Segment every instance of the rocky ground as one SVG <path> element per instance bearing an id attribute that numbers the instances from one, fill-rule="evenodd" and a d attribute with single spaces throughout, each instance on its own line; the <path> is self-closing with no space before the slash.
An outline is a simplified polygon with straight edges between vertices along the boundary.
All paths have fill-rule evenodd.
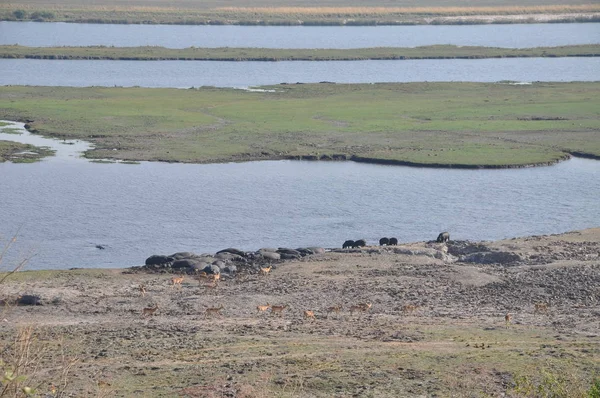
<path id="1" fill-rule="evenodd" d="M 237 265 L 232 273 L 221 272 L 220 283 L 199 276 L 197 271 L 184 275 L 181 287 L 171 284 L 181 269 L 149 267 L 131 269 L 18 272 L 0 283 L 0 298 L 4 299 L 0 314 L 1 357 L 5 367 L 28 377 L 10 383 L 37 387 L 38 396 L 213 397 L 280 397 L 529 396 L 540 388 L 563 392 L 564 397 L 584 396 L 600 372 L 600 228 L 555 235 L 530 237 L 491 242 L 421 242 L 396 246 L 338 249 L 282 260 L 249 258 L 233 260 L 223 266 Z M 13 305 L 17 295 L 40 297 L 40 305 Z M 257 305 L 288 305 L 282 313 L 258 312 Z M 350 308 L 363 303 L 373 304 L 368 310 Z M 142 316 L 142 310 L 159 306 L 155 313 Z M 342 312 L 327 312 L 328 307 L 342 305 Z M 315 319 L 304 317 L 304 310 L 314 311 Z M 266 276 L 259 268 L 274 265 Z M 209 308 L 222 308 L 220 312 L 205 312 Z"/>

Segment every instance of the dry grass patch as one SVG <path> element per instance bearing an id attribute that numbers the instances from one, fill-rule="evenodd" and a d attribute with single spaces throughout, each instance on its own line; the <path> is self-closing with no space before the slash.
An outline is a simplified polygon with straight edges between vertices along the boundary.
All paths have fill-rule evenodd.
<path id="1" fill-rule="evenodd" d="M 334 16 L 347 15 L 376 15 L 397 14 L 420 15 L 449 15 L 453 16 L 466 15 L 505 15 L 528 14 L 557 13 L 590 12 L 596 12 L 600 11 L 600 4 L 586 4 L 582 5 L 560 5 L 538 6 L 507 6 L 485 7 L 220 7 L 216 10 L 229 12 L 233 14 L 248 13 L 272 15 L 277 14 L 314 15 Z"/>

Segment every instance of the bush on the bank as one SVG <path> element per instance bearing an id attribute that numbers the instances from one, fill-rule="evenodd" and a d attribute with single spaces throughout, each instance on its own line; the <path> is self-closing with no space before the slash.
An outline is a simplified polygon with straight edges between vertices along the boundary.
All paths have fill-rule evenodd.
<path id="1" fill-rule="evenodd" d="M 51 12 L 45 11 L 37 11 L 32 13 L 30 17 L 32 20 L 39 21 L 52 20 L 55 18 L 55 14 Z"/>
<path id="2" fill-rule="evenodd" d="M 19 9 L 20 10 L 16 10 L 13 12 L 13 16 L 17 19 L 21 20 L 26 18 L 27 17 L 27 13 L 25 10 Z"/>

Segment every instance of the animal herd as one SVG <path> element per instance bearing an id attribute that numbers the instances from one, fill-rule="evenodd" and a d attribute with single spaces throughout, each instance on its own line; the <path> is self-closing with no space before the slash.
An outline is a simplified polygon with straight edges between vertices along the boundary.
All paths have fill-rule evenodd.
<path id="1" fill-rule="evenodd" d="M 342 247 L 343 249 L 352 248 L 358 248 L 363 247 L 367 245 L 366 241 L 364 239 L 360 239 L 355 241 L 353 240 L 347 240 L 343 243 Z M 394 237 L 389 238 L 384 237 L 379 240 L 379 246 L 394 246 L 398 244 L 398 239 Z M 441 243 L 448 242 L 450 238 L 449 232 L 442 232 L 437 236 L 436 242 Z"/>
<path id="2" fill-rule="evenodd" d="M 199 281 L 201 286 L 212 288 L 216 288 L 220 279 L 221 274 L 207 274 L 201 271 L 196 279 Z M 278 315 L 282 317 L 285 310 L 289 308 L 289 305 L 273 305 L 267 302 L 266 305 L 257 305 L 257 314 L 266 312 L 270 310 L 270 315 Z M 372 303 L 358 303 L 349 307 L 350 316 L 356 313 L 364 313 L 371 309 Z M 222 316 L 221 311 L 225 308 L 222 304 L 218 307 L 209 307 L 204 310 L 204 318 L 214 315 Z M 159 310 L 159 304 L 152 306 L 143 308 L 141 314 L 143 317 L 152 316 Z M 184 275 L 171 277 L 171 288 L 181 288 L 185 277 Z M 326 308 L 326 317 L 328 318 L 331 313 L 339 314 L 343 309 L 343 305 L 335 305 Z M 303 310 L 302 312 L 305 319 L 316 320 L 316 310 Z M 268 267 L 261 267 L 259 274 L 264 277 L 268 275 L 272 268 L 272 264 Z M 137 287 L 142 297 L 146 297 L 147 289 L 145 285 L 141 284 Z M 212 280 L 212 283 L 203 283 L 203 280 Z"/>
<path id="3" fill-rule="evenodd" d="M 217 288 L 221 278 L 221 274 L 208 274 L 204 272 L 200 272 L 197 279 L 201 285 L 207 288 Z M 256 308 L 258 314 L 264 313 L 270 310 L 270 315 L 277 315 L 282 318 L 285 312 L 289 307 L 287 304 L 283 305 L 273 305 L 267 302 L 265 305 L 258 305 Z M 368 311 L 373 307 L 371 302 L 349 305 L 348 310 L 351 316 L 356 313 L 362 314 Z M 219 307 L 209 307 L 204 310 L 204 318 L 214 315 L 223 316 L 222 311 L 224 307 L 222 303 Z M 350 240 L 344 241 L 343 248 L 357 248 L 366 246 L 366 242 L 363 238 L 355 241 Z M 325 315 L 328 319 L 331 313 L 340 314 L 343 309 L 343 305 L 335 305 L 326 308 Z M 152 307 L 146 307 L 142 309 L 142 316 L 152 316 L 159 310 L 159 305 L 156 304 Z M 534 313 L 548 313 L 548 303 L 534 303 Z M 382 246 L 386 245 L 393 246 L 398 244 L 398 240 L 394 237 L 390 238 L 384 237 L 379 240 L 379 244 Z M 409 314 L 418 310 L 422 307 L 412 304 L 407 304 L 401 307 L 402 313 Z M 317 317 L 315 310 L 303 309 L 302 313 L 305 320 L 315 320 Z M 185 277 L 182 275 L 171 278 L 171 286 L 180 288 Z M 448 242 L 450 237 L 448 232 L 441 232 L 435 241 L 441 243 Z M 264 277 L 268 276 L 272 269 L 272 264 L 267 267 L 260 267 L 259 274 Z M 504 317 L 507 328 L 513 319 L 513 314 L 507 313 Z M 139 291 L 144 298 L 147 292 L 145 285 L 139 285 Z M 203 283 L 206 279 L 210 283 Z"/>

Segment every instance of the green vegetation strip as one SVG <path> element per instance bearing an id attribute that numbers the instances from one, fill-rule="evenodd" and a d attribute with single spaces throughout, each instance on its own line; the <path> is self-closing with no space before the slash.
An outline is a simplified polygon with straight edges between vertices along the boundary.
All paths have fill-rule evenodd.
<path id="1" fill-rule="evenodd" d="M 197 89 L 99 88 L 36 87 L 8 86 L 0 87 L 0 120 L 34 120 L 29 126 L 30 130 L 49 136 L 90 141 L 97 147 L 86 154 L 88 158 L 206 163 L 274 159 L 351 159 L 360 161 L 443 167 L 513 167 L 556 162 L 571 153 L 593 157 L 600 157 L 600 82 L 577 83 L 536 83 L 529 85 L 500 83 L 308 84 L 281 85 L 263 88 L 270 91 L 260 92 L 204 87 Z"/>
<path id="2" fill-rule="evenodd" d="M 7 161 L 10 161 L 14 163 L 30 163 L 38 161 L 45 157 L 53 155 L 54 151 L 43 147 L 36 147 L 32 145 L 0 140 L 0 163 Z"/>
<path id="3" fill-rule="evenodd" d="M 135 60 L 199 60 L 222 61 L 300 61 L 369 60 L 439 59 L 459 58 L 466 59 L 532 57 L 591 57 L 600 56 L 600 44 L 595 45 L 579 45 L 556 47 L 545 47 L 522 49 L 496 48 L 468 46 L 439 45 L 410 48 L 390 48 L 386 47 L 354 49 L 279 49 L 257 48 L 200 48 L 172 49 L 161 47 L 107 47 L 103 46 L 81 47 L 28 47 L 16 45 L 0 45 L 0 58 L 70 59 Z"/>

